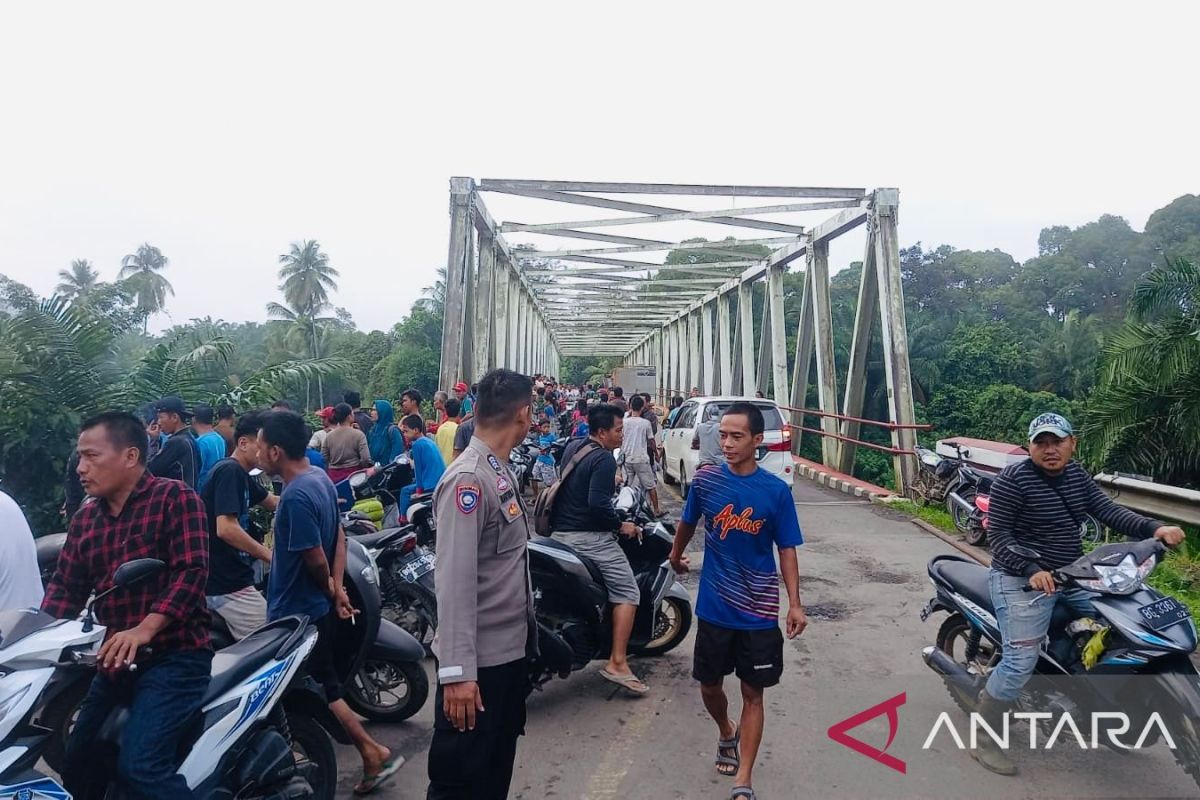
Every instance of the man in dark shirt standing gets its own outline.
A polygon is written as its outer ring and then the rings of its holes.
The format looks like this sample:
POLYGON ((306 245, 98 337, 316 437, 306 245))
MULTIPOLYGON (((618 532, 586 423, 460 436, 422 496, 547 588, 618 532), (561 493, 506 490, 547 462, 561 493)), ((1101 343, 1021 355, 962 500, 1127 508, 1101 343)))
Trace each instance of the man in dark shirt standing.
POLYGON ((271 495, 261 483, 251 478, 248 472, 257 466, 258 442, 257 437, 261 424, 261 413, 251 411, 240 418, 235 429, 236 444, 233 456, 217 462, 210 472, 201 494, 206 509, 209 535, 210 570, 206 590, 206 602, 210 611, 220 616, 238 641, 267 623, 267 602, 255 586, 254 560, 271 564, 272 552, 250 533, 249 509, 257 504, 273 512, 277 508, 278 497, 271 495))
POLYGON ((361 394, 358 392, 347 390, 343 394, 344 402, 348 404, 353 410, 354 423, 364 434, 369 436, 374 424, 370 414, 370 410, 361 407, 361 394))
POLYGON ((628 642, 641 596, 632 568, 616 540, 616 534, 634 538, 639 532, 632 522, 622 522, 613 504, 616 487, 616 463, 611 452, 622 445, 624 416, 616 406, 600 403, 588 413, 589 437, 572 441, 564 452, 562 462, 564 468, 581 448, 588 447, 590 451, 580 460, 562 484, 555 498, 550 520, 553 538, 566 544, 591 560, 603 574, 609 600, 613 605, 612 618, 613 636, 611 657, 600 673, 603 677, 635 694, 645 694, 649 689, 630 669, 626 656, 628 642))
POLYGON ((318 639, 305 664, 310 675, 323 687, 330 709, 354 742, 363 763, 363 778, 355 788, 355 794, 367 794, 396 773, 405 761, 401 756, 393 757, 389 749, 373 739, 342 697, 342 687, 336 671, 333 650, 338 619, 350 619, 355 614, 343 585, 346 560, 346 542, 339 518, 336 489, 326 473, 310 464, 305 454, 308 434, 303 418, 295 412, 270 412, 263 415, 258 433, 258 462, 265 471, 285 481, 276 511, 272 565, 267 592, 269 620, 275 620, 293 614, 306 615, 318 631, 318 639))
POLYGON ((56 571, 48 586, 42 609, 57 618, 77 617, 92 592, 101 593, 112 586, 115 569, 125 562, 141 558, 157 558, 167 563, 167 570, 135 586, 116 591, 96 604, 97 617, 107 626, 107 639, 99 651, 98 669, 67 746, 63 775, 67 790, 79 797, 88 796, 96 781, 89 769, 100 728, 116 704, 132 700, 117 762, 117 779, 133 798, 191 798, 184 776, 176 773, 179 742, 201 702, 209 682, 211 660, 204 595, 208 571, 208 541, 202 502, 195 492, 179 482, 150 476, 145 469, 146 430, 139 418, 124 412, 108 412, 84 421, 78 442, 79 474, 85 491, 96 500, 83 506, 72 519, 56 571))
MULTIPOLYGON (((1066 603, 1077 617, 1097 617, 1089 592, 1076 588, 1059 592, 1050 571, 1067 565, 1082 556, 1081 523, 1089 513, 1114 530, 1138 538, 1156 538, 1173 547, 1183 541, 1185 532, 1119 506, 1099 489, 1089 473, 1072 458, 1077 444, 1069 421, 1056 414, 1041 414, 1030 423, 1028 433, 1030 459, 1006 467, 993 484, 990 496, 989 527, 993 558, 988 587, 1004 643, 1000 664, 992 671, 979 700, 979 712, 997 731, 1007 705, 1015 701, 1037 665, 1041 644, 1047 634, 1056 602, 1066 603), (1021 545, 1039 553, 1037 561, 1026 559, 1009 549, 1010 545, 1021 545)), ((986 768, 1000 774, 1016 774, 1016 766, 990 737, 982 736, 970 754, 986 768)))
POLYGON ((187 427, 192 416, 179 396, 166 396, 156 404, 157 420, 161 429, 169 437, 159 452, 147 465, 148 471, 155 476, 183 481, 189 488, 196 489, 201 471, 201 460, 196 441, 187 427))

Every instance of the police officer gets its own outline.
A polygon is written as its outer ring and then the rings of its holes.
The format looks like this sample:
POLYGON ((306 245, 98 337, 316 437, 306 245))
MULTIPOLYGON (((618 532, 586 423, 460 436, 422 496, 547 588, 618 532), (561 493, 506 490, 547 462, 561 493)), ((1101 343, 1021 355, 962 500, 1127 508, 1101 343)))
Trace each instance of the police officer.
POLYGON ((462 455, 450 465, 434 490, 434 504, 438 533, 438 554, 435 576, 440 624, 432 647, 439 663, 434 735, 429 753, 427 800, 497 800, 507 797, 515 759, 517 738, 524 733, 525 701, 531 689, 526 660, 537 645, 527 558, 528 523, 517 481, 507 466, 510 449, 525 439, 531 424, 533 384, 531 378, 500 368, 487 374, 478 385, 474 434, 462 455))

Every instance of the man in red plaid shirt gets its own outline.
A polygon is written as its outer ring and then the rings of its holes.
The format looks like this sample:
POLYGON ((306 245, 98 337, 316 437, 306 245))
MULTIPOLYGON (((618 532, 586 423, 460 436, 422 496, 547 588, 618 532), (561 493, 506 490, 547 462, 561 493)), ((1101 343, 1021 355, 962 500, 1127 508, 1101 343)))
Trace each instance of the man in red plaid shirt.
POLYGON ((84 489, 95 501, 84 504, 72 519, 65 544, 41 608, 60 619, 78 615, 92 591, 101 592, 113 586, 113 574, 120 564, 139 558, 158 558, 169 565, 166 571, 135 586, 112 593, 94 606, 98 618, 109 633, 99 653, 97 674, 86 697, 67 748, 63 779, 75 797, 89 797, 101 789, 89 774, 90 746, 115 705, 129 703, 131 713, 121 738, 117 769, 119 781, 130 797, 181 800, 193 796, 182 776, 176 773, 179 741, 200 705, 209 682, 212 653, 209 642, 205 590, 208 573, 208 535, 203 504, 198 495, 180 481, 154 477, 146 471, 147 434, 141 419, 123 412, 107 412, 83 422, 78 442, 79 474, 84 489))

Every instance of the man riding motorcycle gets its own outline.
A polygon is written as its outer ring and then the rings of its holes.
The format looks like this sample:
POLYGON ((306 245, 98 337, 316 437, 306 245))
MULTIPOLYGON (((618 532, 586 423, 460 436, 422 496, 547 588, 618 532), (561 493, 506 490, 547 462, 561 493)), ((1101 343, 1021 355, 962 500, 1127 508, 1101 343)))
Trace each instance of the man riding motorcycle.
MULTIPOLYGON (((1059 593, 1051 571, 1065 566, 1082 556, 1081 521, 1088 512, 1115 530, 1141 539, 1156 538, 1173 547, 1183 541, 1185 534, 1179 527, 1165 525, 1120 506, 1101 491, 1087 471, 1072 458, 1077 444, 1071 424, 1060 415, 1048 413, 1034 418, 1028 429, 1030 459, 1008 466, 996 479, 991 489, 989 535, 992 541, 993 560, 988 587, 1004 643, 1000 662, 991 673, 979 699, 979 714, 997 730, 1008 705, 1015 701, 1037 667, 1040 647, 1047 634, 1056 602, 1066 603, 1085 627, 1098 615, 1087 591, 1073 588, 1059 593), (1036 563, 1011 550, 1013 544, 1038 552, 1036 563)), ((989 737, 981 737, 970 755, 988 770, 1004 775, 1016 774, 1016 767, 1006 753, 989 737)))

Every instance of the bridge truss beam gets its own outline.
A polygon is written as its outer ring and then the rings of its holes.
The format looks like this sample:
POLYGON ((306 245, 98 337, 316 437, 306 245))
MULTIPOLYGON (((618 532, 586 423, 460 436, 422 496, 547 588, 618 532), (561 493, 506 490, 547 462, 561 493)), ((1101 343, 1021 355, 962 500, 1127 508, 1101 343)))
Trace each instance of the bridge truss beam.
MULTIPOLYGON (((902 426, 915 424, 897 237, 897 189, 575 182, 451 179, 450 232, 441 374, 443 389, 461 380, 472 382, 494 367, 505 366, 524 372, 558 375, 563 356, 621 356, 626 364, 657 367, 661 400, 696 387, 709 394, 752 394, 757 388, 791 410, 793 445, 798 451, 812 369, 815 365, 816 405, 821 414, 822 461, 844 472, 852 472, 860 423, 842 417, 862 417, 869 347, 877 319, 882 336, 889 423, 902 426), (844 396, 839 398, 830 301, 829 243, 834 239, 865 224, 867 241, 844 396), (493 220, 480 194, 487 192, 629 213, 635 216, 525 223, 493 220), (710 223, 769 232, 717 242, 641 238, 602 231, 627 225, 710 223), (701 210, 654 205, 601 195, 731 196, 809 200, 701 210), (805 264, 794 352, 788 353, 783 277, 793 263, 805 264), (515 234, 604 243, 602 247, 510 245, 504 237, 515 234), (623 255, 667 250, 694 253, 705 261, 672 265, 623 255), (827 210, 839 211, 816 227, 760 217, 827 210), (744 245, 766 245, 774 248, 767 258, 748 257, 744 245)), ((899 491, 910 485, 916 469, 911 455, 896 455, 895 472, 899 491)), ((912 428, 892 428, 892 447, 911 452, 916 440, 912 428)))

